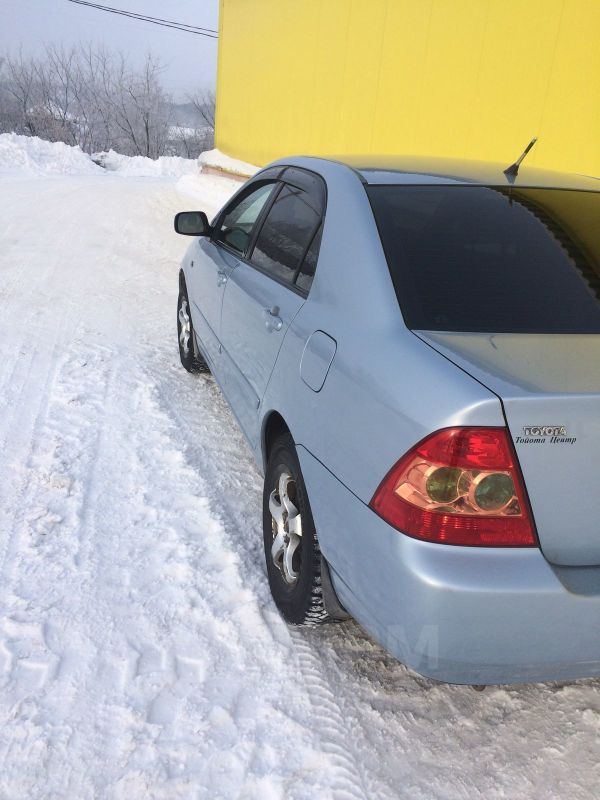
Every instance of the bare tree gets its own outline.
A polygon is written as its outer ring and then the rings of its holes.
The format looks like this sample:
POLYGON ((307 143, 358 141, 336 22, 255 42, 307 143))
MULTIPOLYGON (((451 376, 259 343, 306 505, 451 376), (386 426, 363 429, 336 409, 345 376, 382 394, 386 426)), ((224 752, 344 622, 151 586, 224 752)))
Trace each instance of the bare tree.
POLYGON ((206 128, 210 133, 214 142, 215 119, 216 99, 213 90, 205 90, 188 97, 190 101, 202 120, 206 123, 206 128))
POLYGON ((112 148, 126 154, 157 158, 165 152, 168 138, 171 101, 162 88, 160 81, 161 65, 153 55, 148 56, 141 71, 132 70, 123 54, 113 54, 103 49, 94 50, 89 47, 80 51, 77 61, 77 76, 74 93, 78 96, 82 123, 79 127, 86 135, 82 147, 90 151, 112 148))
POLYGON ((170 121, 170 101, 161 86, 159 79, 161 69, 158 61, 150 53, 146 59, 143 69, 139 74, 126 74, 124 84, 119 85, 120 109, 122 113, 122 118, 131 134, 131 141, 135 146, 139 154, 151 158, 157 158, 164 154, 168 142, 170 121))
POLYGON ((214 131, 215 123, 215 117, 216 99, 213 90, 202 90, 188 98, 206 124, 210 128, 214 131))
POLYGON ((214 136, 212 131, 206 127, 193 127, 183 124, 177 124, 170 127, 169 142, 169 154, 181 156, 185 158, 197 158, 203 151, 212 149, 214 145, 214 136))
POLYGON ((9 131, 77 145, 90 154, 112 149, 125 154, 156 158, 164 154, 194 158, 204 149, 212 147, 214 131, 214 96, 211 92, 199 93, 190 100, 198 119, 192 125, 176 122, 172 98, 164 90, 161 80, 162 67, 158 59, 150 53, 141 68, 134 69, 123 54, 88 44, 69 49, 50 44, 39 58, 26 58, 22 52, 0 58, 0 132, 9 131))
POLYGON ((28 133, 32 135, 37 135, 37 126, 33 110, 39 95, 34 61, 25 59, 21 50, 16 57, 5 57, 6 78, 3 82, 3 92, 13 99, 13 105, 17 117, 15 121, 15 129, 17 133, 28 133))

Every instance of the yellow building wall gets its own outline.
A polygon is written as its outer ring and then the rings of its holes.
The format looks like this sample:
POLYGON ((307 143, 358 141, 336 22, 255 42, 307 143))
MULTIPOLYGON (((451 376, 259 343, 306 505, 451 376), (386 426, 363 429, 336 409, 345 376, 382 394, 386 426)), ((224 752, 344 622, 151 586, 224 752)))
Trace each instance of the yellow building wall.
POLYGON ((260 166, 283 155, 369 153, 422 154, 512 162, 534 135, 540 139, 526 160, 528 164, 600 176, 600 0, 221 0, 216 123, 216 145, 225 153, 260 166))

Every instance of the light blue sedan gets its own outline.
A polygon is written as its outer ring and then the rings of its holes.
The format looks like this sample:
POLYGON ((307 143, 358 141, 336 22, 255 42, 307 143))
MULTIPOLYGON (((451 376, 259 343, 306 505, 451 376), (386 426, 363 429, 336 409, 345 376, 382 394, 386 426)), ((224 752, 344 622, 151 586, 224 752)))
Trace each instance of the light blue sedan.
POLYGON ((180 270, 177 321, 181 362, 188 371, 210 371, 226 396, 264 475, 263 529, 268 578, 275 602, 287 622, 310 625, 351 616, 396 657, 420 673, 442 681, 480 685, 600 675, 600 183, 594 179, 525 169, 511 172, 493 164, 366 157, 339 161, 298 156, 273 163, 248 181, 210 224, 203 212, 183 212, 174 219, 177 232, 194 237, 180 270))

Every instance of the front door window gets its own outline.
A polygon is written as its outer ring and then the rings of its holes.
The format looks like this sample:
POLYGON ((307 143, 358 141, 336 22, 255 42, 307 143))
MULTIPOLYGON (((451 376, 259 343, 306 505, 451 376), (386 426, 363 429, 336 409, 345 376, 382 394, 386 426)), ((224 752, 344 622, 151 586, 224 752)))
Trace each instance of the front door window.
POLYGON ((269 183, 261 185, 235 201, 221 218, 218 230, 214 238, 241 255, 245 253, 251 238, 253 229, 260 214, 277 184, 269 183))

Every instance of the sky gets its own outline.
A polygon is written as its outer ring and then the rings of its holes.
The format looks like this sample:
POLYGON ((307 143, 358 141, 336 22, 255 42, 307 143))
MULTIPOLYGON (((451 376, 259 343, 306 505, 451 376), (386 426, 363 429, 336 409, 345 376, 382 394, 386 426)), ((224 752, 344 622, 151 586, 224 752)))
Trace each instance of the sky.
MULTIPOLYGON (((35 55, 41 52, 45 43, 59 43, 73 45, 82 42, 102 43, 123 51, 129 55, 133 63, 140 63, 148 51, 158 55, 164 66, 163 81, 166 89, 179 100, 198 89, 206 90, 214 87, 216 79, 217 41, 212 39, 129 19, 113 14, 77 5, 66 0, 0 0, 0 53, 17 50, 21 44, 25 53, 35 55)), ((218 29, 218 0, 109 0, 97 0, 100 4, 207 28, 218 29)))

